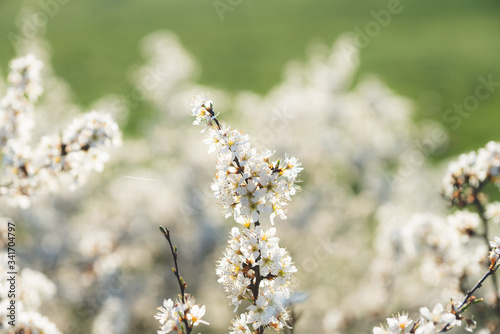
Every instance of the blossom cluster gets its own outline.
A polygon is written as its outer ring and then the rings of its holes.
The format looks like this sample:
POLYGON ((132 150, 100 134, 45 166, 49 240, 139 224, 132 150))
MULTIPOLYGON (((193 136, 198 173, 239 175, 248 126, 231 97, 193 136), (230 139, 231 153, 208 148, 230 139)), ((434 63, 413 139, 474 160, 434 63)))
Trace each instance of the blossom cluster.
POLYGON ((459 207, 463 207, 468 204, 472 203, 476 198, 477 191, 479 191, 486 181, 491 180, 498 185, 498 177, 500 173, 500 143, 490 141, 484 148, 480 148, 477 152, 473 151, 459 156, 457 161, 450 163, 446 175, 443 179, 443 195, 449 200, 451 204, 459 207))
POLYGON ((200 324, 210 324, 202 319, 205 313, 205 306, 200 307, 196 303, 195 298, 188 294, 185 294, 184 297, 179 296, 175 303, 172 299, 164 300, 163 304, 164 305, 158 308, 159 312, 155 316, 156 319, 160 321, 161 327, 157 334, 166 334, 174 331, 178 333, 189 333, 192 328, 200 324))
POLYGON ((445 311, 444 307, 439 303, 435 305, 432 311, 425 307, 420 308, 420 318, 416 323, 409 317, 408 313, 402 313, 387 319, 387 326, 374 327, 373 334, 398 334, 403 333, 426 334, 435 334, 441 332, 445 327, 448 328, 455 325, 460 325, 461 322, 459 321, 454 313, 445 311))
POLYGON ((192 115, 196 117, 193 124, 204 126, 204 130, 208 129, 207 137, 204 141, 209 145, 209 152, 218 151, 218 159, 216 164, 217 172, 211 188, 220 202, 222 214, 227 218, 234 214, 235 221, 247 227, 258 222, 261 214, 269 214, 272 224, 276 216, 286 220, 286 212, 285 208, 291 199, 301 188, 296 185, 298 173, 303 169, 296 158, 286 156, 284 160, 271 160, 274 153, 267 149, 258 149, 252 146, 249 141, 249 136, 237 130, 231 130, 217 120, 212 104, 203 94, 198 94, 192 101, 192 115))
MULTIPOLYGON (((43 273, 27 268, 21 269, 18 277, 17 288, 16 309, 17 313, 13 315, 16 319, 12 319, 9 307, 11 299, 7 294, 10 289, 7 272, 11 271, 4 265, 0 264, 0 333, 11 334, 34 333, 61 334, 57 326, 46 317, 41 315, 39 311, 44 301, 50 300, 54 295, 56 291, 55 285, 43 273)), ((7 252, 0 252, 0 256, 5 259, 7 256, 7 252)))
POLYGON ((30 138, 30 132, 34 126, 33 116, 34 108, 33 104, 39 97, 42 93, 43 89, 40 83, 40 73, 43 67, 43 63, 36 58, 32 53, 27 56, 13 60, 10 64, 11 71, 8 77, 9 86, 4 97, 0 101, 0 147, 4 147, 10 140, 14 139, 22 143, 26 143, 30 138))
MULTIPOLYGON (((481 244, 471 244, 472 237, 479 235, 477 228, 481 222, 478 214, 465 211, 458 211, 448 217, 444 225, 437 217, 427 216, 416 216, 418 223, 410 223, 414 229, 410 234, 415 236, 413 241, 403 241, 403 249, 407 252, 414 247, 412 252, 416 256, 425 258, 430 253, 434 258, 432 265, 434 269, 429 269, 430 262, 424 263, 427 276, 434 272, 439 275, 434 280, 445 280, 453 283, 457 291, 461 290, 460 284, 463 284, 468 276, 477 275, 483 266, 483 262, 485 251, 481 244)), ((471 332, 475 329, 477 324, 473 317, 467 318, 462 313, 478 299, 473 296, 474 291, 482 286, 482 282, 490 275, 494 275, 499 266, 500 256, 500 237, 495 237, 493 241, 489 241, 490 250, 489 257, 491 263, 487 273, 468 293, 459 307, 452 300, 449 312, 445 312, 442 304, 437 304, 431 313, 426 307, 420 309, 420 319, 415 323, 409 318, 407 312, 387 319, 387 326, 374 327, 373 334, 380 334, 411 333, 416 334, 433 334, 447 331, 455 326, 461 326, 465 323, 465 330, 471 332)))
POLYGON ((487 249, 480 239, 474 237, 479 234, 480 218, 477 213, 462 210, 454 213, 444 218, 431 214, 414 214, 402 229, 399 247, 401 256, 405 256, 406 265, 415 262, 419 263, 423 279, 428 283, 434 285, 439 282, 447 281, 447 287, 459 291, 459 278, 473 277, 479 274, 483 268, 482 263, 487 249))
POLYGON ((6 94, 0 101, 0 151, 2 156, 1 171, 0 195, 8 197, 10 203, 24 208, 30 206, 31 198, 39 192, 56 190, 60 181, 66 181, 73 187, 80 185, 90 171, 102 171, 104 163, 110 159, 107 149, 120 143, 120 132, 117 125, 109 114, 93 111, 76 118, 61 134, 47 135, 39 139, 37 147, 32 147, 30 140, 32 131, 34 127, 34 104, 43 91, 40 81, 40 72, 44 66, 33 54, 11 61, 11 72, 8 77, 9 87, 6 94))
POLYGON ((268 215, 273 226, 275 216, 286 219, 285 209, 292 197, 301 189, 296 184, 298 175, 302 169, 301 164, 296 158, 286 156, 284 160, 272 160, 273 152, 267 149, 256 149, 249 141, 249 136, 238 130, 231 130, 218 120, 213 108, 213 104, 204 94, 200 93, 191 100, 192 114, 195 118, 193 124, 203 126, 202 132, 207 132, 205 141, 209 146, 208 152, 218 151, 217 170, 212 189, 219 201, 223 215, 227 218, 233 215, 236 222, 243 225, 243 229, 233 228, 226 249, 217 264, 216 273, 228 296, 230 305, 235 305, 234 313, 243 300, 248 301, 247 312, 238 316, 232 323, 231 333, 263 333, 264 329, 270 327, 279 330, 288 325, 289 317, 287 306, 293 274, 297 271, 288 252, 279 246, 275 228, 265 229, 261 228, 261 215, 268 215))
POLYGON ((381 325, 380 327, 374 327, 373 334, 389 334, 404 333, 408 333, 412 326, 413 320, 409 318, 407 313, 403 313, 386 319, 387 323, 387 328, 381 325))
MULTIPOLYGON (((407 224, 399 230, 400 238, 395 244, 404 259, 412 258, 421 262, 421 270, 426 280, 437 282, 444 281, 453 294, 464 300, 458 307, 452 302, 450 312, 441 323, 434 321, 432 325, 426 321, 425 310, 421 309, 422 318, 409 329, 411 323, 406 314, 388 320, 388 328, 375 327, 373 333, 409 333, 424 334, 444 332, 455 326, 461 326, 464 322, 466 331, 472 331, 476 326, 476 321, 463 315, 470 305, 483 300, 498 314, 500 308, 499 296, 496 276, 492 278, 493 287, 489 298, 480 299, 474 296, 475 291, 480 288, 485 280, 496 273, 500 256, 500 238, 496 237, 491 242, 488 234, 490 223, 499 223, 499 202, 489 203, 483 189, 489 182, 498 183, 500 160, 500 144, 490 141, 486 147, 460 156, 458 160, 449 164, 447 173, 443 181, 443 194, 452 205, 463 210, 458 210, 444 219, 436 215, 428 214, 414 215, 407 224), (489 257, 490 263, 487 271, 471 290, 466 289, 467 283, 480 274, 485 268, 485 255, 490 247, 489 257), (470 206, 476 213, 463 208, 470 206)), ((442 306, 436 306, 432 314, 442 313, 442 306)))
POLYGON ((109 114, 100 113, 96 111, 92 111, 74 120, 63 132, 61 138, 55 136, 42 138, 38 155, 39 160, 43 160, 44 166, 50 170, 51 174, 56 174, 60 172, 66 172, 73 178, 75 182, 79 182, 79 178, 93 170, 100 172, 104 169, 104 165, 110 158, 109 153, 103 148, 116 146, 120 144, 120 139, 118 126, 109 114))
POLYGON ((492 265, 496 265, 500 260, 500 237, 494 237, 494 240, 489 242, 492 249, 490 252, 489 258, 490 258, 492 265))
MULTIPOLYGON (((223 257, 217 263, 216 272, 219 277, 218 282, 222 284, 228 296, 230 304, 235 306, 235 312, 244 299, 256 303, 247 307, 247 314, 234 321, 238 326, 247 329, 248 324, 253 324, 254 329, 264 326, 282 329, 288 319, 287 310, 283 302, 290 298, 290 288, 292 284, 292 276, 297 270, 293 264, 291 258, 285 249, 278 246, 279 238, 275 236, 276 232, 275 228, 264 230, 259 226, 252 230, 246 228, 241 231, 234 226, 231 231, 231 236, 223 257)), ((241 333, 236 329, 233 333, 241 333)))

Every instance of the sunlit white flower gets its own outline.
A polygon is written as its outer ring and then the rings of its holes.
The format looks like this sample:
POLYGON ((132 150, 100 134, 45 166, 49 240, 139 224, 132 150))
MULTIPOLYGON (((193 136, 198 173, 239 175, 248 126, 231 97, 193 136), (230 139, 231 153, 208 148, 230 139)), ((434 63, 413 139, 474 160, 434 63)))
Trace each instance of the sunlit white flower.
POLYGON ((244 313, 235 319, 231 321, 231 326, 229 327, 230 331, 230 334, 251 334, 252 332, 248 326, 249 322, 247 320, 247 315, 248 314, 244 313))
POLYGON ((200 92, 191 99, 190 104, 192 107, 192 116, 196 117, 192 125, 201 125, 205 127, 211 124, 212 120, 216 117, 212 109, 213 107, 212 101, 207 100, 208 95, 200 92))
POLYGON ((276 230, 272 228, 266 231, 257 226, 254 231, 246 228, 240 231, 237 227, 231 230, 231 238, 228 242, 228 246, 224 252, 224 256, 217 263, 216 272, 228 296, 229 303, 235 306, 235 312, 243 300, 248 300, 256 302, 247 308, 248 312, 246 320, 253 324, 254 328, 272 324, 281 328, 287 318, 286 311, 283 301, 290 298, 290 288, 292 284, 292 278, 296 270, 287 251, 278 245, 279 239, 275 236, 276 230), (258 289, 259 295, 254 297, 251 285, 259 282, 258 289))
POLYGON ((398 314, 398 315, 391 318, 387 318, 387 323, 391 331, 396 332, 400 331, 401 333, 405 333, 411 329, 410 325, 414 322, 409 317, 407 313, 401 313, 403 314, 398 314))
POLYGON ((449 164, 447 173, 443 180, 443 195, 453 203, 461 207, 468 203, 470 195, 469 187, 476 189, 489 178, 498 185, 500 170, 500 143, 490 141, 484 148, 480 148, 477 152, 473 151, 466 154, 461 154, 456 161, 449 164))
POLYGON ((431 328, 437 328, 442 329, 445 325, 453 326, 456 320, 456 316, 449 312, 445 312, 443 305, 439 303, 434 306, 432 313, 427 307, 423 307, 420 309, 421 317, 421 325, 422 329, 417 333, 428 333, 431 328), (432 322, 432 326, 428 324, 432 322), (425 330, 422 328, 427 328, 425 330))
POLYGON ((212 187, 221 207, 221 211, 226 218, 232 215, 236 221, 248 227, 252 224, 260 221, 262 215, 269 216, 273 224, 276 216, 286 220, 286 213, 285 209, 292 197, 300 191, 300 187, 295 184, 298 175, 303 168, 297 158, 286 156, 284 160, 271 161, 273 152, 266 149, 257 149, 251 145, 249 136, 237 130, 230 130, 223 122, 219 123, 213 115, 212 104, 206 101, 206 96, 198 94, 193 100, 193 115, 197 117, 194 124, 200 124, 202 119, 207 120, 202 125, 214 125, 208 128, 206 142, 209 146, 209 152, 218 151, 218 159, 216 165, 217 172, 212 187))
POLYGON ((490 252, 490 258, 493 263, 498 262, 500 258, 500 237, 494 237, 494 241, 489 241, 490 246, 492 249, 490 252))
POLYGON ((209 323, 201 319, 204 316, 205 312, 205 308, 204 304, 201 308, 197 305, 193 305, 189 310, 189 312, 187 316, 188 320, 192 323, 192 326, 196 326, 200 324, 200 323, 207 324, 208 326, 209 323))
POLYGON ((196 300, 190 294, 185 294, 184 297, 185 302, 182 301, 180 296, 175 302, 172 299, 164 300, 163 305, 164 306, 158 307, 158 311, 155 315, 155 318, 159 321, 161 326, 157 334, 162 334, 169 333, 173 331, 178 331, 182 328, 186 328, 186 324, 190 329, 201 324, 210 324, 202 319, 205 313, 205 306, 200 307, 196 304, 196 300))
POLYGON ((14 329, 14 333, 32 333, 61 334, 56 325, 52 322, 46 317, 37 312, 31 311, 27 311, 23 312, 20 312, 18 321, 16 321, 16 326, 14 329))

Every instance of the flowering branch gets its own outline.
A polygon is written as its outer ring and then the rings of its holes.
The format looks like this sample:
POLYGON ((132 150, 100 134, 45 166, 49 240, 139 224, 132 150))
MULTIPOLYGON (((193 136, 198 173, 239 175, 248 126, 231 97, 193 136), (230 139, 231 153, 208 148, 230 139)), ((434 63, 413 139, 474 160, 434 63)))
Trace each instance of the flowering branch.
POLYGON ((181 293, 175 303, 170 299, 164 301, 162 307, 158 307, 159 312, 154 316, 161 323, 161 328, 158 334, 165 334, 174 331, 183 334, 190 334, 194 327, 202 323, 208 325, 209 323, 201 319, 205 313, 205 306, 200 307, 196 303, 195 298, 185 292, 187 284, 181 276, 180 277, 178 266, 177 247, 172 244, 169 230, 160 225, 160 230, 168 242, 174 262, 174 266, 172 270, 177 279, 181 293))
POLYGON ((462 313, 466 311, 470 305, 474 304, 482 300, 473 296, 474 292, 481 288, 483 283, 489 276, 494 275, 500 264, 497 263, 500 256, 500 238, 495 237, 495 242, 490 242, 493 248, 490 254, 491 264, 486 273, 475 285, 472 289, 468 291, 462 302, 458 307, 452 302, 450 311, 445 313, 442 304, 437 304, 431 313, 425 306, 420 309, 421 316, 415 323, 409 318, 407 313, 398 314, 392 318, 387 318, 387 329, 383 326, 373 328, 373 334, 397 334, 401 333, 418 334, 431 334, 447 332, 455 326, 460 326, 463 319, 466 324, 466 330, 470 331, 477 326, 474 320, 462 316, 462 313))
MULTIPOLYGON (((457 320, 465 319, 461 315, 462 312, 466 311, 471 304, 474 304, 480 301, 482 301, 473 296, 475 291, 482 287, 482 283, 491 275, 493 275, 492 277, 493 279, 495 273, 498 268, 498 265, 496 266, 492 263, 485 275, 480 279, 472 289, 468 291, 461 304, 456 308, 452 303, 452 312, 455 316, 457 320)), ((446 332, 451 329, 452 323, 447 323, 440 332, 446 332)), ((471 319, 466 319, 467 324, 472 328, 475 327, 475 322, 471 319)))
MULTIPOLYGON (((490 262, 488 270, 474 286, 471 290, 467 291, 461 304, 457 306, 452 302, 450 311, 443 314, 444 308, 438 303, 431 314, 427 308, 421 308, 421 317, 415 324, 406 313, 387 319, 388 329, 382 326, 373 328, 373 334, 400 333, 429 334, 447 332, 455 326, 460 326, 463 319, 466 324, 466 330, 471 331, 476 327, 476 321, 467 318, 462 315, 470 306, 483 300, 475 297, 474 293, 481 287, 486 279, 491 276, 494 287, 495 301, 495 310, 497 314, 500 310, 500 301, 498 297, 498 288, 495 274, 499 266, 500 254, 500 237, 495 237, 493 241, 489 241, 488 232, 488 225, 490 221, 498 221, 498 203, 489 204, 486 208, 483 203, 487 202, 487 196, 481 191, 490 181, 500 187, 500 143, 491 142, 477 151, 460 155, 458 161, 450 163, 447 173, 443 180, 443 196, 449 200, 450 206, 462 208, 472 204, 479 214, 464 213, 463 217, 477 217, 477 220, 465 224, 454 221, 461 232, 469 237, 477 235, 483 239, 491 249, 489 256, 490 262), (482 222, 484 231, 480 234, 475 232, 474 228, 479 225, 479 218, 482 222)), ((456 219, 455 214, 451 221, 456 219)))
POLYGON ((30 144, 31 132, 35 125, 34 117, 35 103, 43 91, 40 81, 40 72, 43 67, 42 63, 31 54, 14 60, 10 63, 11 71, 8 77, 9 86, 5 96, 0 101, 0 153, 1 159, 0 182, 0 196, 6 196, 11 204, 25 208, 29 207, 32 197, 40 192, 55 189, 59 181, 66 179, 73 188, 79 185, 88 173, 93 170, 101 172, 105 162, 109 161, 109 154, 106 149, 120 144, 120 133, 117 125, 110 115, 94 111, 77 118, 59 135, 48 135, 41 138, 37 147, 33 149, 30 144))
MULTIPOLYGON (((487 197, 481 190, 490 182, 499 185, 500 171, 500 144, 495 142, 489 142, 485 148, 479 149, 477 153, 473 151, 467 154, 460 155, 458 161, 451 163, 448 168, 448 175, 443 179, 444 186, 443 195, 450 200, 450 204, 462 208, 470 204, 474 205, 481 219, 483 227, 482 237, 488 247, 490 244, 488 233, 489 227, 489 222, 483 202, 487 201, 487 197)), ((500 312, 500 297, 498 291, 498 284, 496 276, 492 276, 492 280, 495 298, 495 307, 497 312, 500 312)))
POLYGON ((290 289, 293 284, 291 279, 296 270, 287 251, 279 246, 275 228, 262 229, 260 217, 268 214, 272 225, 276 216, 286 220, 285 207, 300 189, 295 183, 298 174, 302 169, 296 158, 286 156, 284 160, 270 160, 274 153, 266 149, 257 149, 250 144, 248 135, 236 130, 231 130, 218 120, 213 108, 213 102, 206 99, 207 95, 199 94, 192 99, 192 115, 196 117, 193 124, 204 126, 203 132, 207 131, 207 137, 204 141, 209 145, 209 152, 218 151, 217 170, 212 189, 219 201, 223 215, 227 218, 233 215, 236 222, 243 225, 243 229, 232 227, 230 235, 230 240, 222 258, 217 263, 216 272, 227 293, 230 304, 235 306, 234 313, 245 299, 252 304, 246 308, 247 311, 232 321, 231 334, 247 333, 262 334, 266 328, 271 327, 278 331, 288 325, 289 319, 288 301, 290 297, 290 289), (249 323, 254 330, 250 330, 249 323))

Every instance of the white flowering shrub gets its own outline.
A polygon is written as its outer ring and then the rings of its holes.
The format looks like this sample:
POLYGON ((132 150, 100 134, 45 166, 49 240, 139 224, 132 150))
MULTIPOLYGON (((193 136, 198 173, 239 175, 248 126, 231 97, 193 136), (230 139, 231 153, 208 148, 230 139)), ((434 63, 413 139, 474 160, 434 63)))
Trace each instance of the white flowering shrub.
MULTIPOLYGON (((45 275, 40 272, 26 268, 22 269, 17 277, 12 279, 13 276, 8 273, 13 271, 3 262, 0 266, 0 332, 7 334, 36 333, 61 334, 56 325, 46 317, 40 314, 42 303, 50 300, 55 295, 56 287, 45 275), (12 306, 8 291, 17 293, 16 305, 12 306), (18 290, 13 289, 11 285, 16 285, 18 290)), ((7 252, 1 251, 0 255, 3 259, 7 259, 7 252)))
POLYGON ((499 288, 495 274, 500 266, 500 238, 495 236, 492 241, 489 230, 495 222, 496 212, 496 202, 490 203, 484 189, 490 184, 497 185, 500 165, 499 143, 490 142, 478 151, 460 155, 458 160, 449 164, 447 173, 443 179, 443 196, 449 203, 451 207, 456 207, 462 211, 456 211, 444 220, 434 217, 419 217, 413 225, 403 248, 406 253, 412 253, 416 256, 426 256, 425 273, 435 277, 434 280, 444 280, 449 288, 455 291, 455 296, 451 300, 446 312, 442 304, 436 304, 432 313, 425 307, 420 309, 420 318, 415 322, 409 318, 407 312, 387 319, 387 325, 373 328, 373 334, 394 333, 405 333, 428 334, 446 332, 458 326, 464 326, 467 331, 472 332, 477 326, 477 321, 466 313, 470 308, 473 313, 476 304, 482 302, 481 313, 476 314, 476 319, 481 319, 484 333, 493 333, 499 328, 500 308, 499 288), (493 284, 490 288, 490 298, 480 298, 476 296, 477 290, 482 287, 484 281, 490 276, 493 284), (478 277, 481 277, 475 285, 470 287, 466 285, 478 277), (465 207, 472 207, 476 212, 465 211, 465 207))
MULTIPOLYGON (((38 195, 48 192, 55 192, 60 185, 73 189, 82 184, 91 171, 102 171, 105 163, 110 159, 109 148, 120 145, 120 132, 116 123, 110 115, 95 111, 75 117, 69 125, 58 133, 36 137, 37 130, 36 114, 38 110, 36 103, 43 91, 41 74, 44 64, 32 54, 11 61, 7 84, 0 101, 0 198, 12 208, 27 209, 38 195)), ((40 272, 26 268, 17 273, 16 260, 16 232, 15 225, 11 219, 1 217, 0 244, 5 251, 0 252, 2 259, 0 274, 0 332, 8 334, 35 333, 61 334, 56 325, 40 313, 42 302, 50 300, 56 294, 56 285, 40 272)))
MULTIPOLYGON (((211 188, 220 202, 222 214, 226 217, 234 216, 236 222, 243 225, 243 231, 233 228, 223 257, 217 263, 216 272, 228 296, 229 302, 236 312, 243 301, 251 302, 246 311, 231 322, 230 333, 264 333, 265 328, 271 327, 279 331, 285 328, 293 328, 294 320, 289 317, 291 275, 297 271, 286 251, 278 246, 279 239, 275 237, 276 229, 262 230, 260 224, 262 213, 269 213, 272 225, 276 215, 286 219, 281 205, 276 205, 282 196, 287 200, 300 189, 292 184, 302 169, 296 158, 286 158, 281 169, 279 160, 271 162, 272 152, 252 149, 248 136, 236 130, 231 131, 217 119, 212 102, 200 93, 192 101, 195 124, 204 126, 203 132, 208 132, 205 141, 209 146, 209 152, 218 150, 217 173, 211 188), (285 176, 280 188, 279 176, 285 176)), ((452 299, 447 311, 440 302, 435 305, 432 312, 426 307, 420 307, 421 317, 415 323, 406 312, 387 319, 387 326, 373 327, 373 334, 388 334, 403 333, 428 334, 445 332, 463 325, 468 332, 476 328, 477 322, 463 314, 470 306, 482 301, 473 295, 489 275, 493 277, 500 264, 500 238, 496 237, 494 241, 488 241, 488 216, 494 217, 492 208, 487 215, 485 207, 485 195, 479 192, 489 180, 495 182, 498 173, 495 143, 488 143, 490 155, 483 152, 481 161, 469 161, 465 167, 455 163, 449 165, 453 175, 444 179, 443 195, 461 208, 468 204, 474 204, 478 212, 458 211, 451 215, 444 221, 430 215, 416 215, 413 222, 405 232, 408 240, 402 244, 404 253, 415 258, 425 253, 430 261, 421 265, 426 271, 434 273, 447 281, 448 286, 465 295, 460 305, 452 299), (474 242, 477 236, 486 241, 487 247, 491 247, 487 272, 471 290, 463 290, 468 277, 480 271, 486 251, 484 246, 474 242), (469 166, 477 164, 486 170, 481 178, 476 176, 478 172, 469 166), (482 220, 483 232, 477 233, 482 220), (468 202, 454 200, 466 197, 468 202), (449 191, 450 178, 454 189, 449 191)), ((165 329, 166 310, 172 309, 173 301, 167 300, 159 318, 164 334, 176 329, 180 333, 191 333, 180 329, 191 328, 196 324, 183 326, 173 323, 165 329)), ((498 309, 499 302, 496 280, 494 279, 494 293, 493 308, 498 309)), ((186 325, 190 315, 186 313, 186 325)))
MULTIPOLYGON (((258 149, 252 146, 247 135, 237 130, 232 130, 217 119, 212 102, 201 93, 194 97, 191 103, 193 107, 192 114, 196 118, 193 124, 202 126, 207 137, 204 141, 209 145, 209 152, 218 151, 217 172, 212 185, 212 189, 218 199, 222 214, 227 218, 233 216, 235 221, 243 226, 243 230, 233 226, 224 256, 217 262, 216 272, 219 277, 218 282, 223 285, 231 305, 235 306, 234 313, 245 300, 248 304, 246 311, 233 320, 230 333, 263 333, 266 328, 274 328, 278 331, 293 322, 289 315, 288 302, 291 296, 290 289, 293 284, 293 274, 297 271, 287 250, 279 247, 275 228, 263 229, 261 223, 263 217, 269 214, 270 222, 274 225, 274 216, 286 219, 285 206, 300 189, 295 183, 298 175, 302 168, 296 158, 287 156, 284 160, 272 160, 273 152, 267 149, 258 149)), ((170 299, 165 301, 156 317, 162 326, 159 333, 168 333, 175 330, 179 333, 190 333, 192 328, 198 324, 192 318, 199 319, 205 312, 205 306, 199 308, 194 302, 188 303, 184 294, 184 283, 179 279, 181 293, 179 301, 175 303, 170 299)), ((172 249, 175 263, 177 258, 176 250, 172 249)), ((178 273, 177 262, 173 272, 178 273)), ((170 241, 168 231, 164 236, 170 241)))
MULTIPOLYGON (((498 254, 499 204, 494 196, 497 177, 493 144, 466 161, 467 166, 456 163, 446 178, 442 201, 439 184, 447 166, 428 163, 427 156, 439 152, 448 140, 440 124, 414 121, 414 103, 394 93, 376 77, 357 76, 359 58, 355 42, 344 36, 333 47, 311 46, 305 61, 287 64, 281 81, 263 95, 250 92, 230 92, 197 84, 198 65, 173 33, 157 32, 145 37, 140 47, 145 60, 132 75, 130 93, 104 99, 96 105, 148 104, 157 112, 153 120, 144 120, 139 128, 144 130, 142 137, 126 138, 107 168, 92 177, 77 192, 65 193, 64 188, 50 196, 37 196, 28 211, 6 203, 27 205, 37 193, 55 190, 56 185, 79 184, 90 170, 100 170, 107 157, 84 144, 92 142, 103 148, 114 142, 114 133, 107 120, 89 117, 72 123, 77 114, 66 85, 51 73, 42 76, 51 89, 36 104, 36 113, 50 115, 30 129, 29 150, 2 165, 2 192, 30 191, 30 195, 2 196, 0 211, 25 227, 18 256, 32 267, 42 271, 58 288, 43 312, 64 333, 135 333, 166 332, 219 333, 285 332, 304 333, 370 333, 401 332, 432 333, 445 329, 460 333, 477 325, 475 332, 485 334, 499 331, 492 272, 485 278, 484 287, 466 295, 489 270, 498 254), (155 226, 165 224, 181 247, 177 260, 185 280, 175 282, 166 263, 170 257, 155 226), (202 95, 192 101, 195 122, 205 130, 200 136, 192 128, 186 102, 199 91, 210 91, 217 108, 202 95), (22 161, 28 161, 28 175, 23 175, 22 161), (55 136, 40 139, 73 123, 55 136), (296 198, 299 171, 302 189, 296 198), (232 126, 224 126, 215 110, 232 126), (454 206, 451 213, 446 207, 446 202, 454 206), (36 174, 35 164, 44 167, 36 174), (284 152, 293 152, 299 161, 284 152)), ((6 234, 1 223, 0 236, 6 234)))
POLYGON ((35 103, 43 91, 41 84, 40 72, 43 65, 32 53, 24 57, 13 60, 10 65, 11 71, 8 77, 8 87, 4 97, 0 101, 0 138, 1 168, 0 195, 6 198, 11 204, 26 208, 30 206, 31 198, 40 192, 54 190, 60 181, 64 180, 73 187, 80 185, 90 171, 102 171, 104 163, 110 159, 106 148, 118 145, 120 141, 120 133, 117 125, 110 115, 94 111, 77 118, 59 134, 47 135, 37 140, 38 144, 34 148, 31 144, 31 132, 35 126, 35 103))

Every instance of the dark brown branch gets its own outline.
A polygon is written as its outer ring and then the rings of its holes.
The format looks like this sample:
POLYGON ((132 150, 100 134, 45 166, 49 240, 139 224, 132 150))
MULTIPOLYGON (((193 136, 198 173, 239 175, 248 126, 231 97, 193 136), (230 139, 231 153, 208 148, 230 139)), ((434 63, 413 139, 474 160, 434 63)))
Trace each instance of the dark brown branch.
MULTIPOLYGON (((180 289, 181 293, 181 297, 182 303, 186 304, 185 295, 185 290, 187 285, 183 278, 180 276, 179 271, 177 257, 177 247, 173 246, 172 242, 170 238, 170 231, 166 228, 160 225, 159 228, 168 242, 170 247, 171 252, 174 262, 174 266, 172 270, 177 279, 180 289)), ((185 314, 182 320, 186 327, 186 334, 190 334, 192 330, 189 325, 185 314)))
MULTIPOLYGON (((498 267, 495 267, 493 263, 489 268, 485 275, 480 279, 472 289, 468 291, 464 299, 460 305, 457 309, 458 315, 457 313, 457 317, 464 309, 468 304, 475 291, 482 287, 483 282, 491 275, 493 275, 492 277, 496 277, 494 275, 496 271, 498 267)), ((449 331, 450 327, 450 324, 446 324, 440 332, 445 332, 449 331)))
POLYGON ((461 309, 466 305, 469 299, 473 294, 474 292, 480 288, 481 288, 482 284, 489 276, 494 274, 496 272, 495 271, 491 266, 488 270, 488 272, 480 279, 472 289, 468 291, 463 301, 458 308, 461 312, 462 311, 461 309))
MULTIPOLYGON (((489 243, 488 228, 488 221, 485 215, 485 209, 483 205, 479 199, 480 192, 485 183, 481 183, 478 188, 474 192, 474 200, 473 202, 481 218, 483 225, 483 238, 488 248, 490 247, 489 243)), ((495 298, 495 307, 497 312, 500 312, 500 297, 498 293, 498 284, 497 279, 495 275, 492 275, 492 281, 494 290, 495 298)))
POLYGON ((172 268, 173 272, 176 277, 177 278, 181 293, 182 302, 184 303, 185 301, 185 289, 187 285, 182 278, 179 273, 177 258, 177 254, 176 247, 174 247, 172 243, 170 237, 170 231, 162 226, 159 226, 160 230, 168 241, 174 262, 174 264, 175 268, 172 268))

